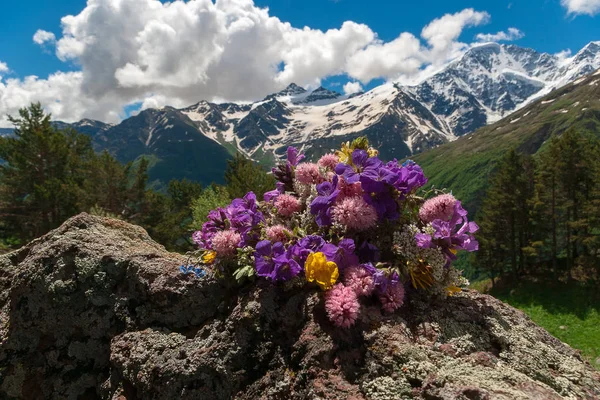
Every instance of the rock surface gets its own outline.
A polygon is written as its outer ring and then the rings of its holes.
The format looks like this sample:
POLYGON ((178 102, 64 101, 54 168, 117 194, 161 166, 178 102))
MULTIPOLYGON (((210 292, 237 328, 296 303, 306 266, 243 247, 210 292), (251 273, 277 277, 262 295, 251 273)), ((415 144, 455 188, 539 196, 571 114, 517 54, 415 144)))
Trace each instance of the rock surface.
POLYGON ((14 399, 356 399, 525 399, 600 398, 600 376, 573 350, 530 321, 524 314, 491 297, 468 291, 442 302, 428 302, 411 292, 410 300, 396 315, 382 316, 375 305, 352 330, 335 329, 327 320, 319 293, 307 288, 285 288, 259 284, 235 292, 216 281, 181 275, 177 267, 186 261, 152 241, 143 229, 119 221, 82 214, 67 221, 63 226, 15 252, 0 257, 0 398, 14 399))

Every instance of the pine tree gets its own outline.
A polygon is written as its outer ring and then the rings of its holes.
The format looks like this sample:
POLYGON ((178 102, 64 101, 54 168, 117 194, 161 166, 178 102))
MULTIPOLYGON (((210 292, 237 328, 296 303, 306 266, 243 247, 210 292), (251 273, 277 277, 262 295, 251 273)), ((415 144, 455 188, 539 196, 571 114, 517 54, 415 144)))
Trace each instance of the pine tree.
POLYGON ((64 220, 80 211, 85 182, 90 163, 94 156, 89 137, 78 133, 71 129, 59 131, 51 123, 50 115, 45 114, 40 104, 36 103, 19 111, 19 118, 8 117, 15 126, 14 137, 0 137, 0 156, 5 162, 0 168, 0 215, 6 228, 25 240, 36 237, 60 225, 64 220))
POLYGON ((478 220, 481 228, 478 238, 480 242, 480 249, 476 257, 476 262, 480 269, 487 271, 493 280, 504 273, 509 272, 516 276, 526 272, 528 253, 524 250, 530 247, 531 234, 530 229, 530 206, 533 195, 533 162, 530 157, 518 154, 515 150, 511 150, 497 163, 496 170, 490 180, 490 185, 481 209, 478 220))
POLYGON ((237 153, 233 159, 227 161, 227 165, 225 173, 225 180, 227 184, 227 189, 230 195, 234 198, 240 198, 250 191, 254 192, 259 200, 265 192, 275 189, 275 179, 262 167, 238 153, 237 153))

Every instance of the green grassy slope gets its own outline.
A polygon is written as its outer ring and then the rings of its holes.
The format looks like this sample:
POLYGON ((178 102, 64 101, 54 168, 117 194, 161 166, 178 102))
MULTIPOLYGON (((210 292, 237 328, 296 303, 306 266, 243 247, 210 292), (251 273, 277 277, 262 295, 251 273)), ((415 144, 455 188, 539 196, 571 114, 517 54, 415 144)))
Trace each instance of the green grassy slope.
POLYGON ((581 351, 582 355, 596 368, 600 370, 600 295, 593 283, 583 284, 578 282, 564 283, 523 281, 513 285, 503 284, 501 288, 493 288, 489 294, 525 312, 533 321, 547 330, 560 340, 581 351))
POLYGON ((455 141, 414 156, 413 159, 422 166, 432 185, 438 188, 451 189, 456 196, 461 199, 468 209, 472 211, 477 209, 485 192, 490 174, 493 170, 496 162, 506 151, 514 147, 529 154, 535 154, 553 134, 559 134, 571 127, 592 132, 600 136, 600 71, 596 73, 552 92, 543 98, 499 121, 455 141))

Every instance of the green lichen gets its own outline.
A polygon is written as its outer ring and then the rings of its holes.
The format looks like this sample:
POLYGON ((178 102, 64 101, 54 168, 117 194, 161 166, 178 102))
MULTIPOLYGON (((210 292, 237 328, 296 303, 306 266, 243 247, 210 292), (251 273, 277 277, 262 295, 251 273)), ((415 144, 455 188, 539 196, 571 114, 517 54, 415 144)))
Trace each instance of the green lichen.
POLYGON ((408 381, 403 377, 395 379, 388 376, 382 376, 363 384, 361 388, 367 399, 372 400, 396 400, 406 398, 412 398, 412 388, 408 381))

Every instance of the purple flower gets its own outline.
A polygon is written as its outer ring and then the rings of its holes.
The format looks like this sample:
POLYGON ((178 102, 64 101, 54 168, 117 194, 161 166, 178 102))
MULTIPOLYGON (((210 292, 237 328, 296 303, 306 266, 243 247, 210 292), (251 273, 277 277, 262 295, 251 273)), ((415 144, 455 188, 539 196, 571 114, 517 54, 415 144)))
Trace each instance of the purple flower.
POLYGON ((288 280, 298 275, 302 270, 299 264, 293 259, 289 250, 287 252, 282 242, 271 243, 268 239, 260 242, 256 245, 255 256, 255 264, 257 276, 264 277, 275 281, 282 280, 288 280))
POLYGON ((399 217, 398 208, 398 204, 396 200, 389 191, 387 191, 376 193, 365 193, 362 198, 369 204, 373 206, 377 212, 380 221, 385 220, 395 220, 399 217))
POLYGON ((451 261, 457 259, 455 254, 457 250, 465 250, 471 252, 478 250, 478 243, 473 235, 479 228, 475 222, 469 222, 466 217, 468 212, 462 208, 460 201, 457 201, 454 208, 454 212, 450 221, 446 221, 439 219, 434 220, 431 224, 434 230, 433 235, 422 233, 415 234, 415 239, 418 246, 422 248, 433 248, 438 247, 446 256, 448 266, 451 261))
POLYGON ((219 207, 218 209, 210 211, 207 217, 208 221, 204 223, 201 230, 195 232, 192 236, 194 242, 198 244, 200 248, 207 249, 212 249, 211 241, 215 234, 219 231, 227 229, 227 221, 228 221, 225 209, 219 207))
POLYGON ((359 259, 361 263, 370 263, 372 262, 377 263, 380 259, 380 252, 378 248, 374 245, 368 242, 369 241, 364 241, 360 247, 357 252, 359 259))
POLYGON ((263 198, 265 202, 271 202, 277 199, 278 196, 285 193, 285 184, 281 182, 276 182, 276 189, 273 190, 265 193, 263 198))
POLYGON ((420 167, 412 160, 408 160, 400 166, 397 160, 394 160, 387 163, 387 168, 396 174, 398 178, 392 185, 400 192, 405 195, 412 192, 425 185, 428 181, 420 167))
POLYGON ((389 191, 389 189, 398 179, 398 175, 392 171, 382 166, 378 168, 370 168, 365 170, 360 177, 361 186, 366 193, 379 193, 389 191))
POLYGON ((281 254, 276 255, 273 260, 275 264, 274 276, 273 280, 281 280, 283 281, 291 279, 299 275, 302 270, 302 268, 299 264, 293 257, 292 253, 291 248, 281 254))
POLYGON ((231 204, 225 209, 225 213, 229 221, 231 228, 242 236, 241 246, 246 246, 250 242, 254 240, 258 237, 255 228, 261 223, 265 221, 262 213, 257 208, 256 195, 252 192, 250 192, 242 198, 233 200, 231 204))
POLYGON ((359 265, 366 270, 369 274, 373 275, 379 270, 371 263, 365 263, 359 265))
POLYGON ((316 221, 319 226, 326 226, 331 225, 331 208, 340 192, 340 191, 337 187, 338 181, 338 177, 334 175, 332 182, 324 182, 316 186, 318 195, 312 202, 310 206, 311 214, 316 215, 316 221))
POLYGON ((339 269, 342 270, 348 267, 359 265, 358 255, 354 254, 355 250, 355 241, 349 238, 345 238, 340 241, 337 246, 330 243, 324 245, 321 250, 326 256, 328 261, 332 261, 336 263, 339 269))
POLYGON ((374 282, 376 288, 379 293, 386 293, 389 287, 401 284, 398 273, 394 270, 390 275, 389 271, 383 270, 378 269, 373 275, 374 282))
POLYGON ((297 148, 290 146, 289 146, 287 150, 287 160, 290 165, 295 167, 296 166, 305 158, 305 154, 300 154, 297 148))
POLYGON ((335 171, 337 175, 342 175, 347 183, 350 184, 358 182, 363 174, 367 174, 369 176, 376 176, 378 173, 378 169, 384 164, 376 157, 369 158, 368 153, 364 150, 354 150, 352 154, 352 165, 341 163, 336 166, 335 171))
POLYGON ((425 248, 431 248, 432 246, 432 236, 429 234, 423 233, 419 233, 415 235, 415 238, 417 242, 418 247, 425 248))
POLYGON ((300 240, 297 244, 292 247, 291 253, 294 258, 300 261, 303 266, 309 254, 320 251, 326 243, 324 239, 317 235, 308 235, 300 240))

